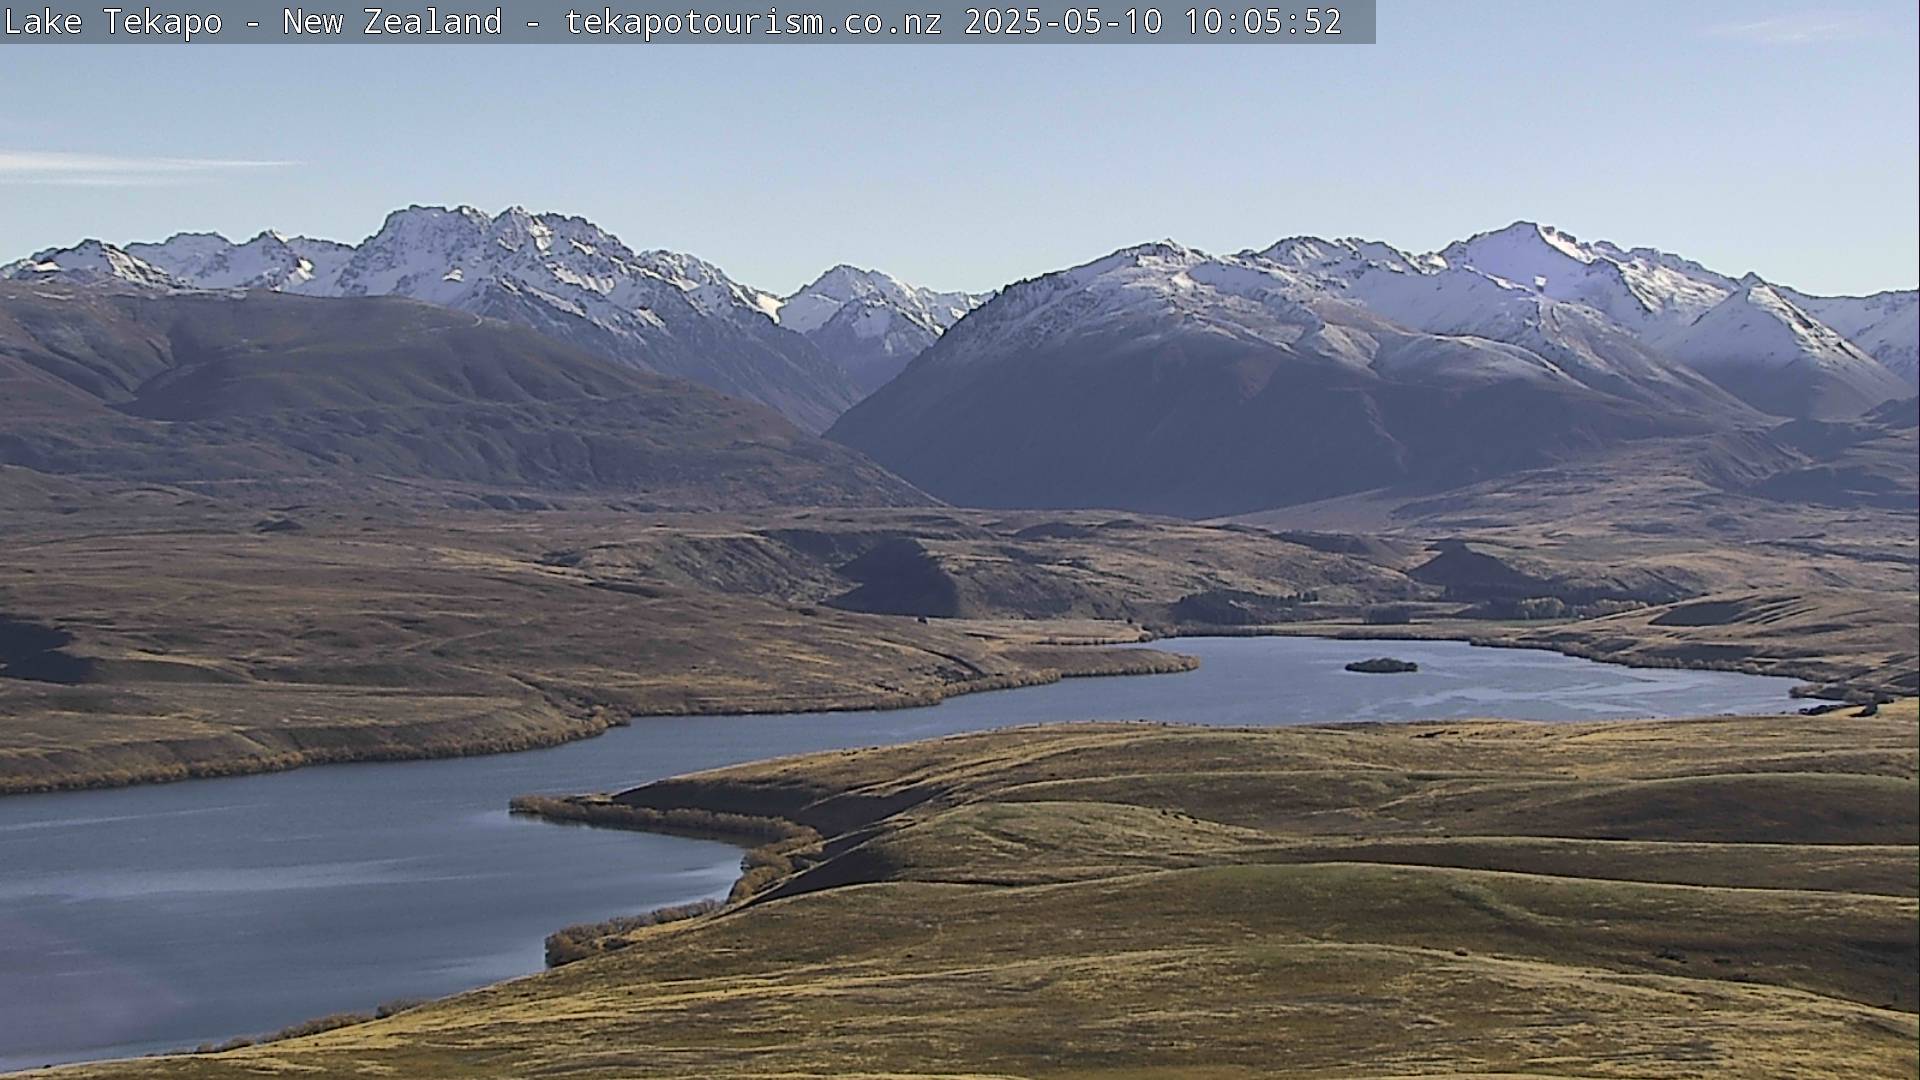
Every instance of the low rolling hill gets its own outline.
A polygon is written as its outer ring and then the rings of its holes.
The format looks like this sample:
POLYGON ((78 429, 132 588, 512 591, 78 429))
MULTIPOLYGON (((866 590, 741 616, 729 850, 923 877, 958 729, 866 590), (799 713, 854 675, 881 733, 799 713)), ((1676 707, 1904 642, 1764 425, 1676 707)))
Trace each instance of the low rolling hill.
POLYGON ((727 909, 655 926, 638 919, 570 930, 564 967, 324 1034, 209 1054, 79 1067, 75 1077, 229 1078, 270 1074, 503 1077, 729 1076, 1002 1077, 1620 1077, 1913 1075, 1920 976, 1916 968, 1914 725, 1910 706, 1899 715, 1564 725, 1465 723, 1231 730, 1105 724, 1031 728, 767 762, 670 780, 616 795, 519 803, 566 821, 728 827, 757 848, 727 909))

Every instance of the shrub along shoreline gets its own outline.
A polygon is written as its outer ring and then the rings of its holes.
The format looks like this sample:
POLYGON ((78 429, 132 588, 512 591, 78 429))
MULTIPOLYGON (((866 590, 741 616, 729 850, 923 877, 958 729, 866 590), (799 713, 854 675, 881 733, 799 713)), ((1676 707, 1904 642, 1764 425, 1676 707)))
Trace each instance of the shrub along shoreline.
POLYGON ((650 832, 723 842, 747 848, 741 860, 741 874, 724 900, 712 899, 654 909, 645 913, 561 928, 545 939, 545 958, 549 968, 629 946, 633 931, 721 912, 747 901, 819 856, 823 838, 812 828, 778 817, 719 812, 689 807, 658 808, 627 805, 605 795, 565 796, 521 795, 510 800, 510 812, 557 823, 650 832))

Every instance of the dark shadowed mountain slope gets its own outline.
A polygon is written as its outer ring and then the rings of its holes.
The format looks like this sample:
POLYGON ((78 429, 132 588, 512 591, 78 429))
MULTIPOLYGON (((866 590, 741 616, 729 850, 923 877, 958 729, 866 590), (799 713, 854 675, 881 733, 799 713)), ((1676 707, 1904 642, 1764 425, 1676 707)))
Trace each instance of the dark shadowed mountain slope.
POLYGON ((189 294, 0 282, 0 392, 8 406, 0 425, 0 463, 48 473, 184 484, 285 485, 321 480, 619 495, 643 504, 697 507, 785 504, 911 504, 926 497, 855 453, 805 434, 769 410, 676 380, 654 376, 494 320, 389 297, 319 299, 273 294, 189 294))
POLYGON ((613 235, 578 217, 512 208, 492 216, 471 207, 410 207, 390 214, 379 232, 354 246, 268 232, 238 245, 214 234, 180 234, 164 242, 119 248, 90 241, 69 249, 53 249, 0 268, 0 277, 63 282, 119 281, 200 289, 256 289, 325 297, 398 296, 511 321, 646 371, 696 382, 726 394, 771 406, 808 431, 819 432, 859 395, 844 369, 805 338, 774 323, 777 299, 734 281, 716 266, 692 256, 668 251, 633 251, 613 235))
POLYGON ((1219 259, 1169 243, 1127 249, 1087 265, 1014 285, 961 321, 896 379, 842 417, 828 435, 860 449, 937 496, 963 504, 1003 506, 1110 506, 1194 516, 1231 514, 1388 486, 1439 489, 1550 463, 1638 439, 1740 426, 1756 419, 1750 410, 1704 381, 1639 350, 1632 359, 1661 375, 1593 360, 1581 367, 1514 343, 1477 336, 1416 332, 1335 298, 1256 258, 1219 259))

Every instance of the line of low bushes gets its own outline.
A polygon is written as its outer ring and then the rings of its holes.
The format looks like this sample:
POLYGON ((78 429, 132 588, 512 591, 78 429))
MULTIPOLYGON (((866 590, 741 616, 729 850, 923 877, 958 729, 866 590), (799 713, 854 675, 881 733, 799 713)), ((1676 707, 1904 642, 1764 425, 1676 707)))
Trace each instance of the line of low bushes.
POLYGON ((605 952, 616 951, 632 943, 624 935, 645 928, 694 918, 720 910, 724 905, 720 900, 708 899, 692 903, 662 907, 639 915, 621 916, 595 923, 576 924, 550 934, 545 940, 545 961, 549 969, 605 952))
POLYGON ((819 849, 822 837, 813 829, 782 818, 729 813, 689 807, 659 808, 628 805, 603 796, 561 797, 525 795, 510 800, 511 812, 560 822, 689 836, 749 846, 741 861, 742 872, 724 902, 713 900, 667 907, 641 914, 563 928, 546 939, 547 966, 555 967, 633 944, 626 935, 644 928, 702 916, 742 902, 797 872, 819 849))
POLYGON ((818 834, 806 827, 784 819, 680 807, 663 809, 631 806, 603 797, 558 797, 523 794, 510 800, 510 812, 561 822, 675 834, 731 842, 743 841, 761 843, 802 838, 817 840, 818 834))
POLYGON ((355 1011, 336 1013, 299 1022, 258 1038, 238 1037, 216 1044, 210 1043, 198 1045, 193 1052, 197 1054, 220 1053, 255 1045, 270 1043, 313 1035, 389 1017, 427 1003, 420 999, 405 998, 382 1003, 371 1012, 355 1011))

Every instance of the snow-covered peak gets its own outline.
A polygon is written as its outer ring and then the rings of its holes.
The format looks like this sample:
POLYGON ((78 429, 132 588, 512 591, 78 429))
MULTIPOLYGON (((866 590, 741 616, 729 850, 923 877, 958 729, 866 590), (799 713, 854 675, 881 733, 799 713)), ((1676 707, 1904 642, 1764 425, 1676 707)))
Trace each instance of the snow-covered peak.
POLYGON ((888 273, 844 264, 836 265, 787 298, 771 301, 765 306, 783 328, 802 334, 848 370, 857 388, 868 393, 886 383, 960 319, 989 298, 982 294, 938 291, 905 283, 888 273))
POLYGON ((1834 330, 1810 316, 1755 273, 1747 273, 1738 282, 1738 288, 1694 322, 1667 335, 1658 342, 1698 367, 1729 363, 1762 366, 1779 366, 1794 363, 1813 363, 1826 368, 1876 367, 1876 363, 1834 330))
POLYGON ((510 211, 500 215, 501 228, 496 229, 494 219, 473 207, 454 208, 414 206, 390 213, 379 231, 359 245, 334 282, 336 291, 343 295, 406 295, 432 302, 447 303, 451 290, 437 286, 456 272, 461 279, 479 278, 489 264, 506 261, 533 244, 523 221, 516 221, 510 211))
POLYGON ((1415 256, 1383 242, 1355 238, 1327 239, 1300 235, 1280 241, 1261 251, 1248 254, 1276 266, 1312 276, 1350 282, 1369 270, 1381 270, 1394 273, 1416 273, 1429 272, 1440 267, 1434 256, 1415 256))
POLYGON ((1282 273, 1297 282, 1297 296, 1310 294, 1353 304, 1401 326, 1430 333, 1503 336, 1502 330, 1538 322, 1544 307, 1557 303, 1535 289, 1519 286, 1503 278, 1463 265, 1452 265, 1439 254, 1414 255, 1384 243, 1370 240, 1293 237, 1258 252, 1244 253, 1242 259, 1282 273))
POLYGON ((392 213, 379 232, 360 245, 338 278, 339 291, 350 294, 400 293, 443 304, 472 290, 500 285, 580 304, 607 304, 630 313, 648 312, 659 302, 661 286, 669 286, 704 315, 768 317, 770 297, 763 291, 739 284, 715 266, 691 255, 657 250, 636 253, 620 239, 584 218, 511 207, 492 217, 472 207, 415 207, 392 213))
POLYGON ((1865 296, 1816 296, 1776 285, 1776 290, 1799 308, 1842 335, 1902 379, 1911 387, 1920 381, 1920 295, 1916 290, 1888 291, 1865 296))
POLYGON ((95 239, 89 239, 69 248, 48 249, 0 268, 0 278, 20 280, 58 281, 79 284, 122 282, 142 287, 168 289, 180 288, 183 284, 162 269, 117 246, 95 239))
POLYGON ((1092 328, 1134 320, 1179 319, 1198 326, 1284 338, 1318 332, 1326 349, 1366 352, 1364 337, 1410 332, 1518 346, 1588 383, 1648 385, 1700 379, 1687 369, 1812 367, 1879 393, 1882 378, 1858 364, 1863 354, 1911 388, 1916 381, 1920 306, 1913 291, 1858 297, 1818 297, 1777 286, 1752 273, 1736 279, 1670 252, 1581 239, 1551 225, 1523 220, 1419 255, 1377 240, 1297 236, 1236 256, 1217 257, 1168 239, 1139 245, 1008 287, 982 319, 964 318, 990 297, 920 288, 881 271, 840 264, 784 299, 735 281, 713 264, 681 252, 633 249, 587 219, 513 206, 493 215, 471 206, 412 206, 390 213, 376 234, 353 246, 266 230, 239 244, 213 233, 183 233, 157 244, 114 246, 97 241, 43 252, 0 269, 0 276, 175 288, 272 289, 320 296, 396 295, 526 323, 661 371, 689 375, 727 392, 794 407, 767 379, 789 384, 802 377, 837 387, 795 413, 815 427, 831 418, 833 398, 853 390, 839 374, 817 370, 841 365, 861 389, 872 389, 953 328, 968 327, 966 336, 1012 332, 1037 341, 1061 327, 1092 328), (722 338, 730 343, 722 374, 708 361, 722 338))
POLYGON ((980 358, 1016 355, 1066 341, 1108 335, 1138 344, 1172 332, 1229 335, 1284 347, 1324 328, 1325 323, 1299 301, 1301 290, 1296 278, 1276 267, 1239 256, 1217 257, 1170 240, 1127 247, 1085 264, 1011 285, 947 332, 938 351, 943 363, 968 363, 980 358))
POLYGON ((1833 329, 1814 318, 1775 287, 1750 273, 1719 303, 1690 324, 1672 330, 1652 341, 1653 346, 1715 379, 1759 407, 1779 415, 1833 418, 1852 416, 1878 403, 1912 393, 1911 386, 1833 329))
POLYGON ((1551 226, 1529 221, 1517 221, 1503 228, 1479 234, 1449 245, 1439 253, 1449 264, 1476 268, 1524 283, 1566 271, 1570 265, 1586 267, 1599 259, 1598 251, 1580 243, 1577 237, 1551 226))
MULTIPOLYGON (((907 285, 883 271, 860 268, 842 263, 829 269, 787 299, 787 303, 799 303, 803 305, 836 305, 856 301, 876 301, 904 308, 914 306, 920 293, 927 292, 907 285)), ((783 323, 802 330, 809 327, 794 324, 795 319, 803 323, 811 320, 796 310, 783 319, 783 323)))
POLYGON ((1645 246, 1623 249, 1610 242, 1602 240, 1590 244, 1592 250, 1614 262, 1624 264, 1639 263, 1663 268, 1684 276, 1724 288, 1730 287, 1732 283, 1728 277, 1697 262, 1676 254, 1645 246))
POLYGON ((1763 312, 1788 330, 1798 345, 1805 349, 1865 359, 1864 355, 1835 331, 1809 316, 1774 287, 1756 274, 1750 272, 1739 279, 1740 288, 1714 309, 1701 318, 1724 317, 1737 310, 1749 307, 1763 312))
POLYGON ((264 231, 243 244, 235 244, 215 233, 181 233, 159 244, 130 244, 127 250, 193 287, 216 289, 260 289, 311 292, 319 281, 322 289, 328 276, 337 272, 352 250, 342 245, 287 236, 273 231, 264 231))
POLYGON ((636 253, 616 237, 583 218, 512 207, 492 215, 472 206, 410 206, 390 213, 375 234, 354 246, 265 231, 238 245, 214 233, 190 233, 123 251, 96 244, 38 255, 4 271, 10 276, 101 275, 184 288, 277 290, 317 296, 398 296, 519 323, 645 369, 685 377, 732 395, 773 405, 806 427, 820 430, 857 395, 847 375, 803 338, 780 329, 772 319, 778 301, 764 292, 732 281, 719 268, 691 256, 659 251, 636 253))
POLYGON ((126 246, 129 252, 160 266, 163 259, 175 266, 184 268, 189 276, 197 267, 221 257, 235 248, 235 244, 224 236, 213 232, 194 233, 180 232, 160 243, 133 243, 126 246))
POLYGON ((1523 221, 1449 245, 1437 254, 1449 266, 1474 269, 1536 291, 1550 299, 1586 305, 1636 333, 1687 324, 1726 297, 1736 283, 1683 259, 1645 248, 1626 250, 1605 241, 1589 244, 1553 226, 1523 221))
POLYGON ((1130 268, 1151 273, 1165 270, 1189 267, 1211 259, 1207 253, 1169 239, 1164 239, 1125 247, 1070 272, 1091 270, 1094 276, 1103 275, 1114 269, 1130 268))
POLYGON ((1057 350, 1084 357, 1151 348, 1159 341, 1182 341, 1178 356, 1221 349, 1289 358, 1293 362, 1397 381, 1457 384, 1513 379, 1571 384, 1575 378, 1550 359, 1526 347, 1470 335, 1439 336, 1418 333, 1372 315, 1343 295, 1332 269, 1358 269, 1355 276, 1395 273, 1377 264, 1409 267, 1409 259, 1382 244, 1297 238, 1259 253, 1217 256, 1170 241, 1129 247, 1082 265, 1011 286, 951 330, 922 362, 951 368, 1016 360, 1057 350))
POLYGON ((771 317, 776 304, 766 292, 735 282, 716 266, 690 255, 660 250, 636 252, 616 236, 583 218, 511 207, 494 216, 466 207, 412 207, 389 216, 379 233, 360 244, 336 278, 341 294, 398 294, 441 305, 523 321, 662 372, 683 375, 725 392, 775 405, 806 426, 821 430, 855 395, 848 377, 803 339, 780 330, 771 317))
POLYGON ((1383 316, 1422 329, 1444 332, 1531 319, 1552 304, 1576 304, 1636 335, 1689 323, 1725 297, 1737 283, 1694 262, 1649 248, 1624 249, 1604 241, 1588 243, 1552 225, 1519 221, 1448 245, 1436 253, 1415 255, 1378 241, 1293 237, 1249 256, 1297 274, 1344 299, 1363 304, 1383 316))
POLYGON ((804 334, 818 330, 850 304, 870 312, 866 317, 873 324, 885 313, 893 313, 936 336, 986 299, 986 295, 958 291, 944 292, 907 284, 885 272, 838 264, 778 304, 777 317, 783 326, 804 334))
POLYGON ((239 245, 216 233, 180 233, 161 243, 133 244, 125 251, 92 241, 74 248, 41 253, 12 267, 17 273, 107 274, 129 280, 208 289, 261 288, 327 296, 400 295, 453 307, 471 306, 479 292, 502 289, 556 303, 577 314, 599 304, 648 322, 666 289, 706 315, 770 320, 780 304, 770 293, 734 282, 717 267, 690 255, 664 251, 634 252, 616 237, 583 218, 510 207, 493 216, 473 206, 414 206, 392 211, 375 234, 356 246, 265 231, 239 245))
POLYGON ((918 291, 885 272, 857 267, 844 263, 838 264, 819 275, 813 282, 799 291, 844 300, 872 297, 901 301, 918 291))
POLYGON ((1048 295, 1082 294, 1124 306, 1131 300, 1165 296, 1192 289, 1194 284, 1185 272, 1212 259, 1208 254, 1167 239, 1126 247, 1086 263, 1010 286, 1003 294, 1019 293, 1025 301, 1048 295))
MULTIPOLYGON (((1301 288, 1356 306, 1400 326, 1433 334, 1477 337, 1527 348, 1588 385, 1693 401, 1700 408, 1726 408, 1724 390, 1780 415, 1802 415, 1793 398, 1726 372, 1740 366, 1780 370, 1803 367, 1823 375, 1789 380, 1822 398, 1821 408, 1837 412, 1880 399, 1887 380, 1864 365, 1861 351, 1755 274, 1736 280, 1679 257, 1647 248, 1626 249, 1605 242, 1587 243, 1551 226, 1522 222, 1450 245, 1434 255, 1410 256, 1378 243, 1295 238, 1246 257, 1294 276, 1301 288), (1708 376, 1721 390, 1706 385, 1690 368, 1708 376)), ((1899 341, 1912 339, 1894 329, 1888 355, 1902 357, 1899 341)))

